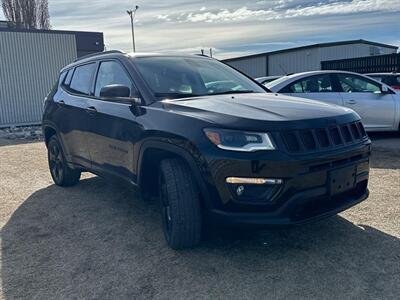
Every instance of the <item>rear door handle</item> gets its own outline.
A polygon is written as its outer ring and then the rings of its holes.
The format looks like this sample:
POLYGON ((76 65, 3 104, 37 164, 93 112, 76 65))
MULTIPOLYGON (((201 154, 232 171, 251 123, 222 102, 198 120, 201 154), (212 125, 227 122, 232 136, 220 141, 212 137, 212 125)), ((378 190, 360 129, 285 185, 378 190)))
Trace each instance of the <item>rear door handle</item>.
POLYGON ((97 111, 97 109, 95 107, 91 106, 86 109, 88 111, 86 112, 92 113, 96 113, 97 111))
POLYGON ((65 101, 64 100, 60 100, 57 102, 61 105, 65 105, 65 101))
POLYGON ((351 99, 353 100, 349 100, 345 102, 348 104, 356 104, 357 102, 358 101, 351 99))

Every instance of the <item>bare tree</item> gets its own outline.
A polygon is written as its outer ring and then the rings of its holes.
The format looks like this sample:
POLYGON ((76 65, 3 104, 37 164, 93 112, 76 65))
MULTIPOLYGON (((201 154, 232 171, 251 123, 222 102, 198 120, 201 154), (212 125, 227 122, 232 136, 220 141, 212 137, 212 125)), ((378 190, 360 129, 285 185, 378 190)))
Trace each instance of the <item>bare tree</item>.
POLYGON ((2 0, 2 8, 5 16, 8 21, 12 23, 15 27, 19 28, 30 29, 51 29, 50 19, 47 0, 2 0))
POLYGON ((39 0, 38 15, 38 27, 42 29, 51 29, 50 18, 48 6, 48 0, 39 0))

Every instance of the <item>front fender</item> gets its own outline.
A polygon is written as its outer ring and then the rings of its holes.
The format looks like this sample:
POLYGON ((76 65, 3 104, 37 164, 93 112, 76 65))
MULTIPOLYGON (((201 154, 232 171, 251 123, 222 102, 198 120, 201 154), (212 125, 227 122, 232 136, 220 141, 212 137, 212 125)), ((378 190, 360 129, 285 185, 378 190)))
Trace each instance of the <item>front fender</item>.
POLYGON ((146 151, 152 149, 156 149, 167 152, 175 156, 179 157, 185 161, 189 167, 199 188, 206 207, 211 207, 211 200, 209 190, 206 183, 204 179, 206 167, 204 164, 206 162, 202 160, 201 155, 195 147, 190 143, 180 139, 180 142, 174 141, 170 139, 148 139, 142 143, 139 151, 137 167, 138 181, 139 187, 143 182, 143 159, 146 151))

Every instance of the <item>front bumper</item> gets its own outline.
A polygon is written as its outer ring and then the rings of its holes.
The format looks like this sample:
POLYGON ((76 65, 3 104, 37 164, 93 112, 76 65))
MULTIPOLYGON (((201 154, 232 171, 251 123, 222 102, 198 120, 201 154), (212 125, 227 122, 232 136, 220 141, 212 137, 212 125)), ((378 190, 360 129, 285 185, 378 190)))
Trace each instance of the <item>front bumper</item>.
POLYGON ((282 226, 289 225, 299 225, 309 223, 323 219, 341 212, 359 203, 368 198, 370 192, 366 188, 354 195, 348 194, 335 197, 327 197, 324 192, 323 188, 318 188, 297 196, 287 201, 285 205, 275 211, 267 213, 248 213, 228 212, 214 209, 209 212, 209 216, 211 220, 227 224, 258 225, 282 226))
POLYGON ((208 209, 209 216, 212 220, 226 223, 237 224, 282 225, 293 225, 307 223, 336 214, 349 208, 364 200, 368 197, 369 159, 371 149, 369 139, 357 145, 332 152, 315 154, 306 156, 293 156, 280 152, 273 152, 265 154, 252 154, 250 159, 241 154, 242 157, 219 157, 215 155, 208 157, 209 177, 209 183, 217 191, 212 207, 208 209), (235 195, 233 188, 226 182, 226 178, 231 176, 257 178, 271 178, 284 179, 282 186, 266 199, 241 199, 235 195), (343 170, 354 169, 351 187, 341 192, 332 182, 341 181, 343 177, 350 176, 343 170))

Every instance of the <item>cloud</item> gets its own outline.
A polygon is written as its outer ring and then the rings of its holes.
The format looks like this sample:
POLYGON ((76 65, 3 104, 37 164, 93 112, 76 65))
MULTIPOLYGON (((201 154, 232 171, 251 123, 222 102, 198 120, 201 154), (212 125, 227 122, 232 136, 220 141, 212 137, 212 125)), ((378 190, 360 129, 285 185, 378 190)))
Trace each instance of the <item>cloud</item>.
POLYGON ((178 18, 179 21, 198 22, 216 22, 233 21, 244 20, 255 17, 257 18, 262 17, 266 17, 269 13, 273 13, 272 11, 258 10, 250 10, 245 6, 232 11, 225 9, 216 12, 191 13, 189 13, 185 16, 178 18))
POLYGON ((370 12, 400 12, 400 1, 396 0, 354 0, 350 2, 335 2, 322 5, 300 8, 286 10, 285 16, 291 17, 325 15, 365 13, 370 12))
MULTIPOLYGON (((185 13, 169 18, 169 21, 182 22, 227 22, 249 20, 255 20, 264 21, 289 18, 318 16, 327 15, 335 15, 352 14, 374 12, 400 12, 400 0, 367 0, 339 1, 323 3, 321 2, 313 3, 315 2, 308 3, 309 5, 304 6, 293 0, 280 0, 275 2, 276 4, 275 8, 265 9, 250 9, 246 6, 235 9, 223 9, 211 11, 207 11, 202 8, 200 13, 193 12, 185 13), (297 3, 297 7, 284 10, 289 4, 293 5, 297 3)), ((259 1, 255 3, 261 5, 265 4, 269 1, 259 1)))

